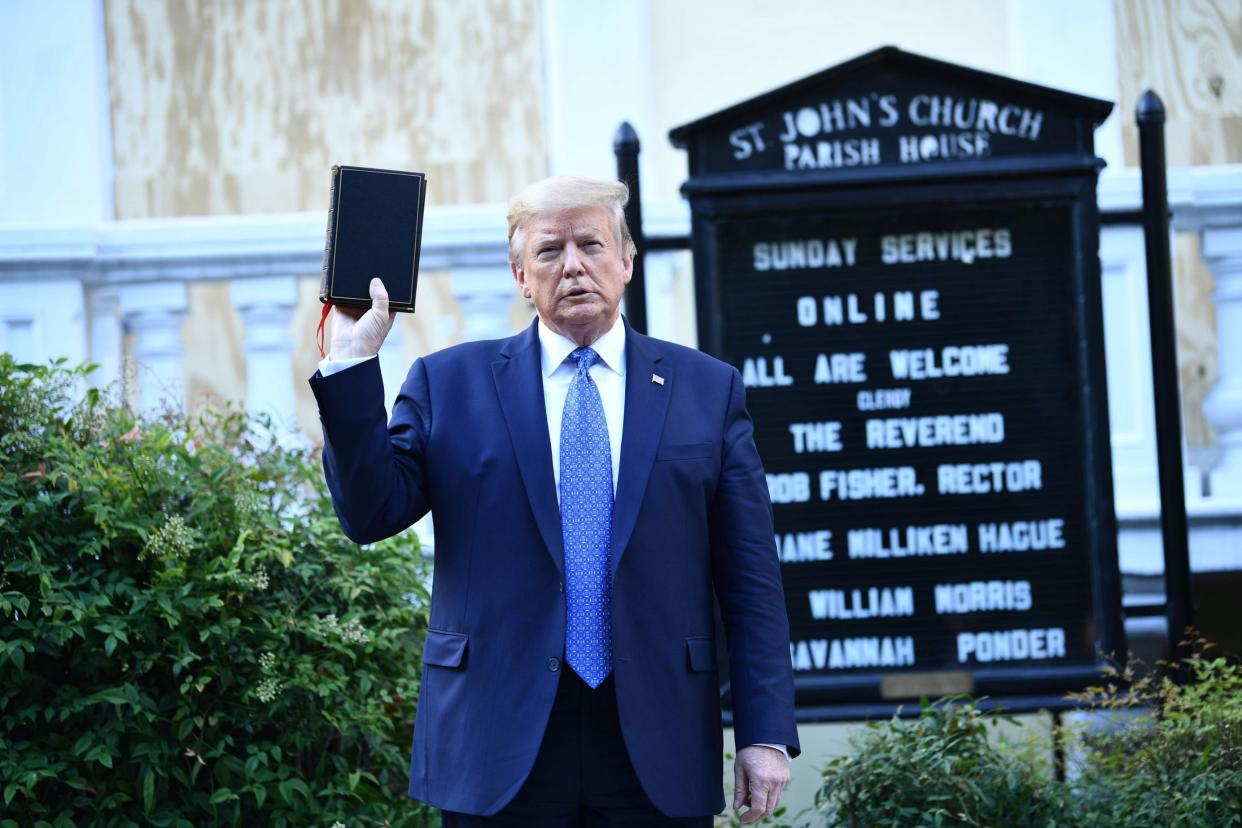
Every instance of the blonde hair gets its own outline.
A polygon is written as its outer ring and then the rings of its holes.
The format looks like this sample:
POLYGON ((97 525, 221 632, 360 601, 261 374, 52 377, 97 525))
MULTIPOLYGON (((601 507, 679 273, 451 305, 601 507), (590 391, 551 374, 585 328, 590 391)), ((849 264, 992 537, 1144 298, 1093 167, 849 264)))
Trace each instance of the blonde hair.
POLYGON ((608 181, 575 176, 557 176, 543 179, 527 186, 510 201, 508 215, 509 258, 512 263, 519 263, 523 248, 525 225, 532 217, 570 210, 599 207, 611 210, 616 220, 617 237, 621 243, 624 256, 636 255, 636 248, 625 219, 624 209, 629 197, 628 187, 620 181, 608 181))

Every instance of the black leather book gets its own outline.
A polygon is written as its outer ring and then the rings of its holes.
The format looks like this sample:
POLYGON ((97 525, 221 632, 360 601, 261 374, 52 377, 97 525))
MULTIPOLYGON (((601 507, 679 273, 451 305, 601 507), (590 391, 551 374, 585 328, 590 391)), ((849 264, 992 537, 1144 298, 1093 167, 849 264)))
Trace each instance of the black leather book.
POLYGON ((374 276, 381 278, 389 295, 391 311, 414 312, 427 177, 422 173, 348 166, 333 166, 320 297, 321 301, 349 307, 370 308, 369 282, 374 276))

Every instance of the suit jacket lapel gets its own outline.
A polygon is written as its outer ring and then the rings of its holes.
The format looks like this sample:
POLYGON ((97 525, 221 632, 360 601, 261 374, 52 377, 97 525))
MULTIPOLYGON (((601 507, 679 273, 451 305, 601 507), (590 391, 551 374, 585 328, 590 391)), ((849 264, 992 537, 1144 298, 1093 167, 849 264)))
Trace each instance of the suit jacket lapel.
POLYGON ((523 333, 513 337, 501 353, 501 358, 492 364, 493 376, 524 486, 540 533, 558 571, 563 574, 563 542, 559 508, 556 497, 542 379, 540 350, 535 324, 523 333))
POLYGON ((612 567, 614 574, 632 534, 660 440, 667 410, 672 382, 670 366, 661 365, 662 357, 648 338, 633 331, 626 321, 626 367, 624 415, 617 493, 614 502, 611 539, 612 567), (655 374, 663 376, 664 385, 652 381, 655 374))

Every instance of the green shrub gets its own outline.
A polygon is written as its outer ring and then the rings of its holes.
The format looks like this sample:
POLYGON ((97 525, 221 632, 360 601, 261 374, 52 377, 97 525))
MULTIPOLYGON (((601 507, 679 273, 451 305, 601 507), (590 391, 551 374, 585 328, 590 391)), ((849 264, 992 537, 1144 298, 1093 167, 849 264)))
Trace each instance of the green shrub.
POLYGON ((408 749, 428 600, 417 541, 412 532, 361 549, 341 534, 314 452, 279 445, 268 425, 231 410, 191 419, 174 412, 138 419, 94 389, 71 402, 90 368, 19 365, 0 353, 0 766, 0 826, 388 825, 429 825, 434 812, 405 798, 408 749))
POLYGON ((925 826, 989 826, 1050 828, 1066 824, 1059 790, 1031 758, 999 749, 987 733, 1002 720, 1014 723, 1012 719, 980 710, 976 701, 965 697, 948 697, 933 703, 923 700, 918 718, 904 721, 896 716, 887 722, 870 723, 865 731, 851 740, 852 754, 832 760, 824 771, 824 784, 816 797, 816 807, 829 825, 904 828, 925 826))
POLYGON ((1185 683, 1174 682, 1167 671, 1143 672, 1134 663, 1123 669, 1110 671, 1105 684, 1072 697, 1094 709, 1108 711, 1138 707, 1147 713, 1116 729, 1087 731, 1080 734, 1084 764, 1073 786, 1080 825, 1086 828, 1123 825, 1139 828, 1213 828, 1242 825, 1242 668, 1237 663, 1209 655, 1210 645, 1199 639, 1192 654, 1179 667, 1185 683))
POLYGON ((923 704, 916 720, 873 723, 851 741, 852 754, 829 762, 816 801, 817 816, 830 826, 962 826, 1098 828, 1217 828, 1242 825, 1242 666, 1221 657, 1208 657, 1210 645, 1200 639, 1196 651, 1177 666, 1178 683, 1169 670, 1150 672, 1135 662, 1105 671, 1105 683, 1068 697, 1086 708, 1107 713, 1127 711, 1135 714, 1104 727, 1101 722, 1058 728, 1052 736, 1079 756, 1068 783, 1050 780, 1045 762, 988 737, 988 731, 1006 717, 980 711, 975 699, 951 697, 923 704))

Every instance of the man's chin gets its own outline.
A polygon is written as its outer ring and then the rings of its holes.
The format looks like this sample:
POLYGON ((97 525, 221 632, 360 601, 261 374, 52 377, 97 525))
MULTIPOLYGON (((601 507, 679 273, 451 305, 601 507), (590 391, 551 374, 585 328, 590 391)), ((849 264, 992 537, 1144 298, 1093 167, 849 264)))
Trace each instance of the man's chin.
POLYGON ((614 318, 606 308, 593 308, 577 307, 571 312, 559 314, 555 321, 556 327, 566 336, 577 341, 592 341, 610 329, 614 318))

